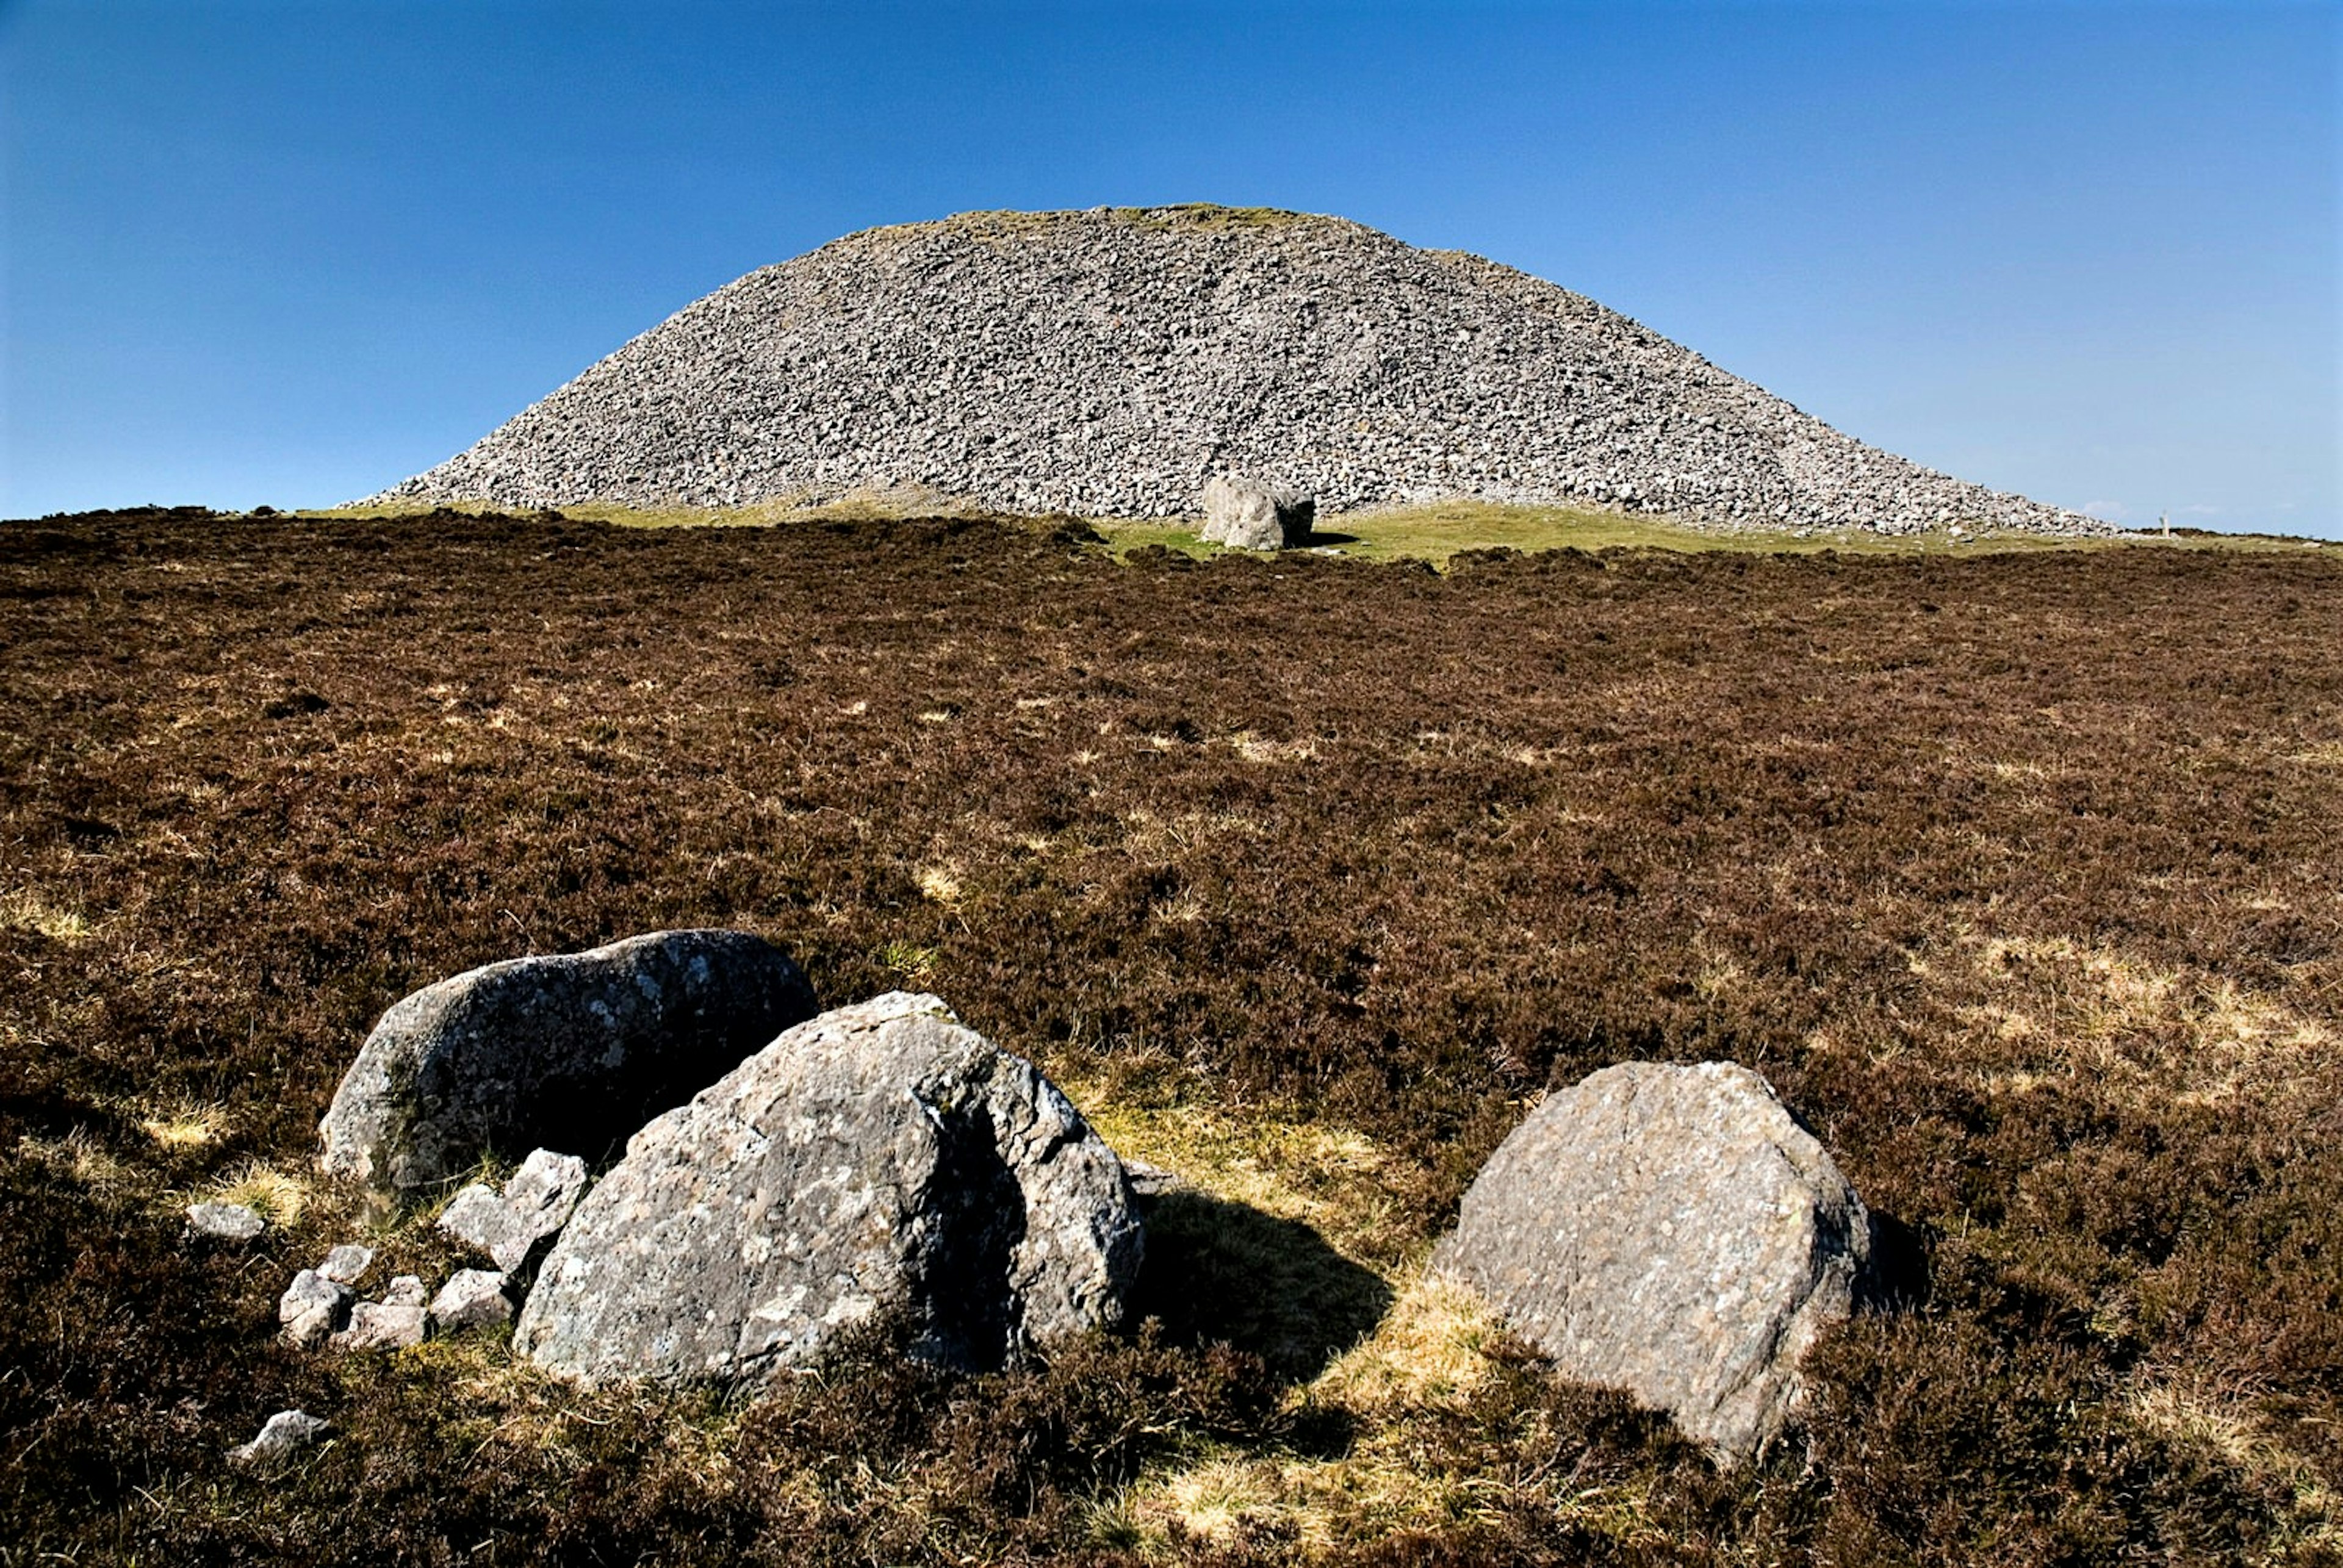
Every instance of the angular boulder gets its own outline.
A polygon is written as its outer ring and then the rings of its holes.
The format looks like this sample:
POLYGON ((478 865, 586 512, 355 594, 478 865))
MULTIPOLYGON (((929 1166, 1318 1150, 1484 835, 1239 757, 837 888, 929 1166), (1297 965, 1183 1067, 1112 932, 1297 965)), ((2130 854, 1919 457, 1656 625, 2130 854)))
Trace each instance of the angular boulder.
POLYGON ((371 1266, 376 1255, 373 1249, 360 1242, 341 1243, 330 1249, 315 1271, 326 1280, 338 1285, 354 1286, 371 1266))
POLYGON ((1201 536, 1204 541, 1235 548, 1271 550, 1297 547, 1307 541, 1314 525, 1315 502, 1312 497, 1242 479, 1215 476, 1205 484, 1202 499, 1206 518, 1201 536))
POLYGON ((892 993, 794 1027, 688 1104, 650 1122, 585 1199, 543 1265, 516 1327, 515 1347, 544 1367, 589 1385, 628 1377, 753 1382, 816 1358, 839 1330, 880 1314, 901 1325, 913 1355, 961 1369, 994 1368, 1058 1337, 1116 1323, 1141 1257, 1142 1236, 1121 1162, 1034 1066, 990 1044, 931 996, 892 993))
POLYGON ((676 930, 635 937, 583 953, 509 960, 476 969, 412 993, 385 1013, 347 1072, 322 1124, 325 1171, 387 1192, 435 1184, 490 1156, 549 1145, 599 1156, 655 1114, 681 1102, 781 1030, 816 1012, 812 990, 792 960, 751 933, 728 930, 676 930))
POLYGON ((1735 1064, 1629 1064, 1606 1069, 1547 1099, 1501 1146, 1463 1197, 1457 1230, 1435 1250, 1434 1267, 1484 1294, 1511 1327, 1572 1380, 1619 1388, 1673 1416, 1679 1427, 1727 1463, 1756 1456, 1778 1432, 1799 1398, 1798 1359, 1824 1327, 1845 1315, 1869 1253, 1869 1219, 1856 1194, 1816 1141, 1781 1106, 1762 1076, 1735 1064))
POLYGON ((532 1152, 499 1193, 482 1183, 467 1186, 450 1201, 437 1222, 438 1229, 488 1253, 502 1272, 519 1270, 543 1241, 557 1233, 567 1221, 586 1189, 588 1175, 583 1160, 539 1149, 532 1152))

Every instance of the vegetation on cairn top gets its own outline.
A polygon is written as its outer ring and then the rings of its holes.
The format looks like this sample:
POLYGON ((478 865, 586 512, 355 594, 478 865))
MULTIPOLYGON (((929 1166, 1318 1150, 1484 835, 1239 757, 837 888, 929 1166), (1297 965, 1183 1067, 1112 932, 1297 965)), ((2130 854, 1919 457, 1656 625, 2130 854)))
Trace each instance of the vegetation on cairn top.
MULTIPOLYGON (((2021 1564, 2343 1560, 2343 1146, 2337 779, 2343 763, 2343 567, 2332 551, 1457 556, 1446 575, 1337 558, 1111 555, 1073 528, 841 520, 780 528, 633 529, 542 517, 240 521, 166 513, 8 525, 0 556, 0 1562, 1215 1562, 2021 1564), (1157 1213, 1139 1331, 1003 1377, 957 1381, 893 1362, 882 1344, 765 1402, 573 1392, 517 1364, 495 1337, 349 1359, 291 1352, 271 1337, 285 1279, 370 1221, 310 1178, 317 1118, 367 1028, 401 993, 479 961, 692 923, 746 926, 789 946, 834 1001, 914 983, 1054 1074, 1116 1145, 1197 1184, 1157 1213), (1420 1264, 1473 1171, 1536 1094, 1616 1060, 1713 1058, 1762 1070, 1890 1225, 1896 1300, 1845 1324, 1815 1358, 1809 1438, 1728 1476, 1614 1397, 1560 1386, 1420 1264), (332 1417, 341 1435, 274 1479, 233 1472, 225 1452, 289 1405, 332 1417), (264 1201, 280 1223, 248 1255, 186 1244, 176 1205, 228 1189, 264 1201)), ((372 1221, 383 1274, 456 1264, 423 1209, 372 1221)))

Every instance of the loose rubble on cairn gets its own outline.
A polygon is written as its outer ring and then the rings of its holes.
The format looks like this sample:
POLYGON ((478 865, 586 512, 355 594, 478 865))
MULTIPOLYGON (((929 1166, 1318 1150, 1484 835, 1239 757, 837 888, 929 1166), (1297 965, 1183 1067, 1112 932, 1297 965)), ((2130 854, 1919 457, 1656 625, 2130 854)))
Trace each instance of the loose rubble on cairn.
POLYGON ((488 1254, 504 1273, 518 1270, 567 1222, 585 1192, 588 1173, 583 1159, 540 1149, 532 1152, 500 1192, 483 1184, 468 1185, 452 1199, 437 1221, 439 1229, 488 1254))
POLYGON ((643 334, 458 455, 371 499, 539 507, 601 500, 645 506, 817 502, 861 492, 916 490, 1014 513, 1143 518, 1190 517, 1209 477, 1250 473, 1313 496, 1329 511, 1446 498, 1609 504, 1707 527, 1857 528, 1898 535, 1954 523, 2066 535, 2108 532, 2098 520, 1962 482, 1863 444, 1587 297, 1461 252, 1419 249, 1346 219, 1298 214, 1177 206, 1054 213, 985 213, 862 232, 737 280, 643 334))
POLYGON ((185 1212, 191 1232, 216 1241, 233 1243, 247 1242, 259 1237, 266 1227, 266 1221, 256 1211, 245 1204, 217 1201, 199 1201, 187 1206, 185 1212))
MULTIPOLYGON (((1054 1341, 1120 1324, 1143 1254, 1142 1197, 1179 1186, 1176 1174, 1120 1159, 1039 1070, 966 1028, 937 997, 892 993, 786 1026, 672 1110, 638 1094, 639 1130, 598 1180, 582 1157, 535 1149, 501 1189, 469 1184, 445 1206, 437 1224, 498 1265, 458 1270, 433 1293, 419 1275, 395 1276, 375 1301, 357 1297, 376 1252, 347 1242, 295 1277, 279 1305, 284 1335, 296 1344, 351 1352, 395 1350, 432 1337, 514 1322, 514 1351, 587 1386, 629 1379, 752 1385, 817 1360, 841 1332, 870 1319, 890 1321, 910 1355, 964 1371, 1012 1365, 1054 1341)), ((1566 1377, 1619 1388, 1660 1409, 1727 1464, 1761 1453, 1797 1411, 1797 1361, 1823 1327, 1846 1314, 1869 1253, 1869 1217, 1827 1154, 1745 1068, 1625 1063, 1546 1099, 1497 1151, 1464 1198, 1457 1231, 1435 1251, 1433 1267, 1477 1291, 1566 1377)), ((418 1127, 430 1089, 415 1074, 384 1087, 365 1052, 349 1073, 372 1096, 374 1125, 418 1127)), ((739 953, 722 932, 668 932, 580 956, 670 951, 677 937, 739 953)), ((744 999, 704 984, 678 1028, 739 1016, 744 999)), ((324 1430, 287 1412, 247 1450, 276 1454, 324 1430)), ((607 1058, 611 1083, 639 1084, 641 1055, 661 1051, 652 1030, 607 1058)), ((480 1062, 516 1060, 517 1044, 479 1028, 447 1032, 480 1062)), ((769 962, 742 971, 748 1001, 770 1004, 769 962)), ((543 1017, 521 1008, 502 1013, 534 1040, 543 1017)), ((373 1174, 397 1168, 398 1146, 376 1142, 373 1174)), ((534 960, 542 977, 593 972, 534 960)), ((410 997, 385 1018, 413 1018, 410 997)))

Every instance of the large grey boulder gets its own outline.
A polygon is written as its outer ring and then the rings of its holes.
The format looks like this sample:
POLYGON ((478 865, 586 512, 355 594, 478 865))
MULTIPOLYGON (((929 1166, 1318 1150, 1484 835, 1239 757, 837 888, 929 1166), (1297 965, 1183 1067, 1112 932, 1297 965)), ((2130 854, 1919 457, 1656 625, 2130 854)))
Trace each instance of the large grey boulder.
POLYGON ((1785 1111, 1760 1075, 1734 1064, 1629 1064, 1606 1069, 1547 1099, 1501 1146, 1463 1197, 1458 1229, 1436 1249, 1433 1266, 1483 1292, 1513 1329, 1574 1380, 1619 1388, 1673 1416, 1681 1428, 1728 1463, 1756 1455, 1777 1432, 1800 1397, 1796 1363, 1819 1332, 1846 1314, 1870 1249, 1868 1218, 1855 1193, 1815 1140, 1785 1111))
POLYGON ((657 1113, 679 1103, 782 1030, 815 1013, 813 991, 792 960, 751 933, 728 930, 676 930, 635 937, 579 954, 519 959, 478 968, 410 994, 385 1013, 346 1076, 322 1124, 326 1171, 387 1191, 439 1183, 492 1154, 512 1156, 540 1144, 599 1155, 657 1113))
POLYGON ((1205 542, 1253 550, 1273 550, 1300 546, 1307 540, 1314 524, 1315 504, 1312 497, 1246 480, 1216 476, 1207 482, 1202 496, 1206 519, 1201 536, 1205 542))
POLYGON ((994 1368, 1061 1336, 1116 1323, 1141 1255, 1141 1231, 1121 1163, 1061 1094, 1029 1062, 997 1050, 932 996, 893 993, 800 1024, 686 1105, 647 1125, 581 1204, 544 1263, 516 1327, 515 1347, 546 1368, 590 1384, 628 1377, 752 1382, 817 1357, 838 1331, 878 1314, 900 1322, 916 1356, 960 1368, 994 1368))

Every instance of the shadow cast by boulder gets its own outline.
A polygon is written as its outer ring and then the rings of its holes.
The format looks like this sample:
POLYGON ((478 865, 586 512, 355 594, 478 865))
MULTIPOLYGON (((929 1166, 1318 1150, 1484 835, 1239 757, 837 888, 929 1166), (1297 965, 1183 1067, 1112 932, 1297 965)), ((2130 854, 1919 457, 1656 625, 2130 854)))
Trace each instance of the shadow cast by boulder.
POLYGON ((1179 1188, 1156 1195, 1145 1209, 1147 1251, 1131 1299, 1131 1321, 1159 1318, 1167 1339, 1176 1343, 1223 1342, 1260 1358, 1275 1377, 1292 1382, 1306 1382, 1375 1330, 1393 1301, 1391 1290, 1375 1272, 1341 1255, 1308 1225, 1192 1189, 1179 1188))
POLYGON ((1915 1312, 1926 1307, 1933 1296, 1934 1283, 1930 1257, 1932 1240, 1925 1231, 1896 1218, 1874 1211, 1869 1213, 1869 1264, 1854 1283, 1854 1306, 1864 1312, 1915 1312))

